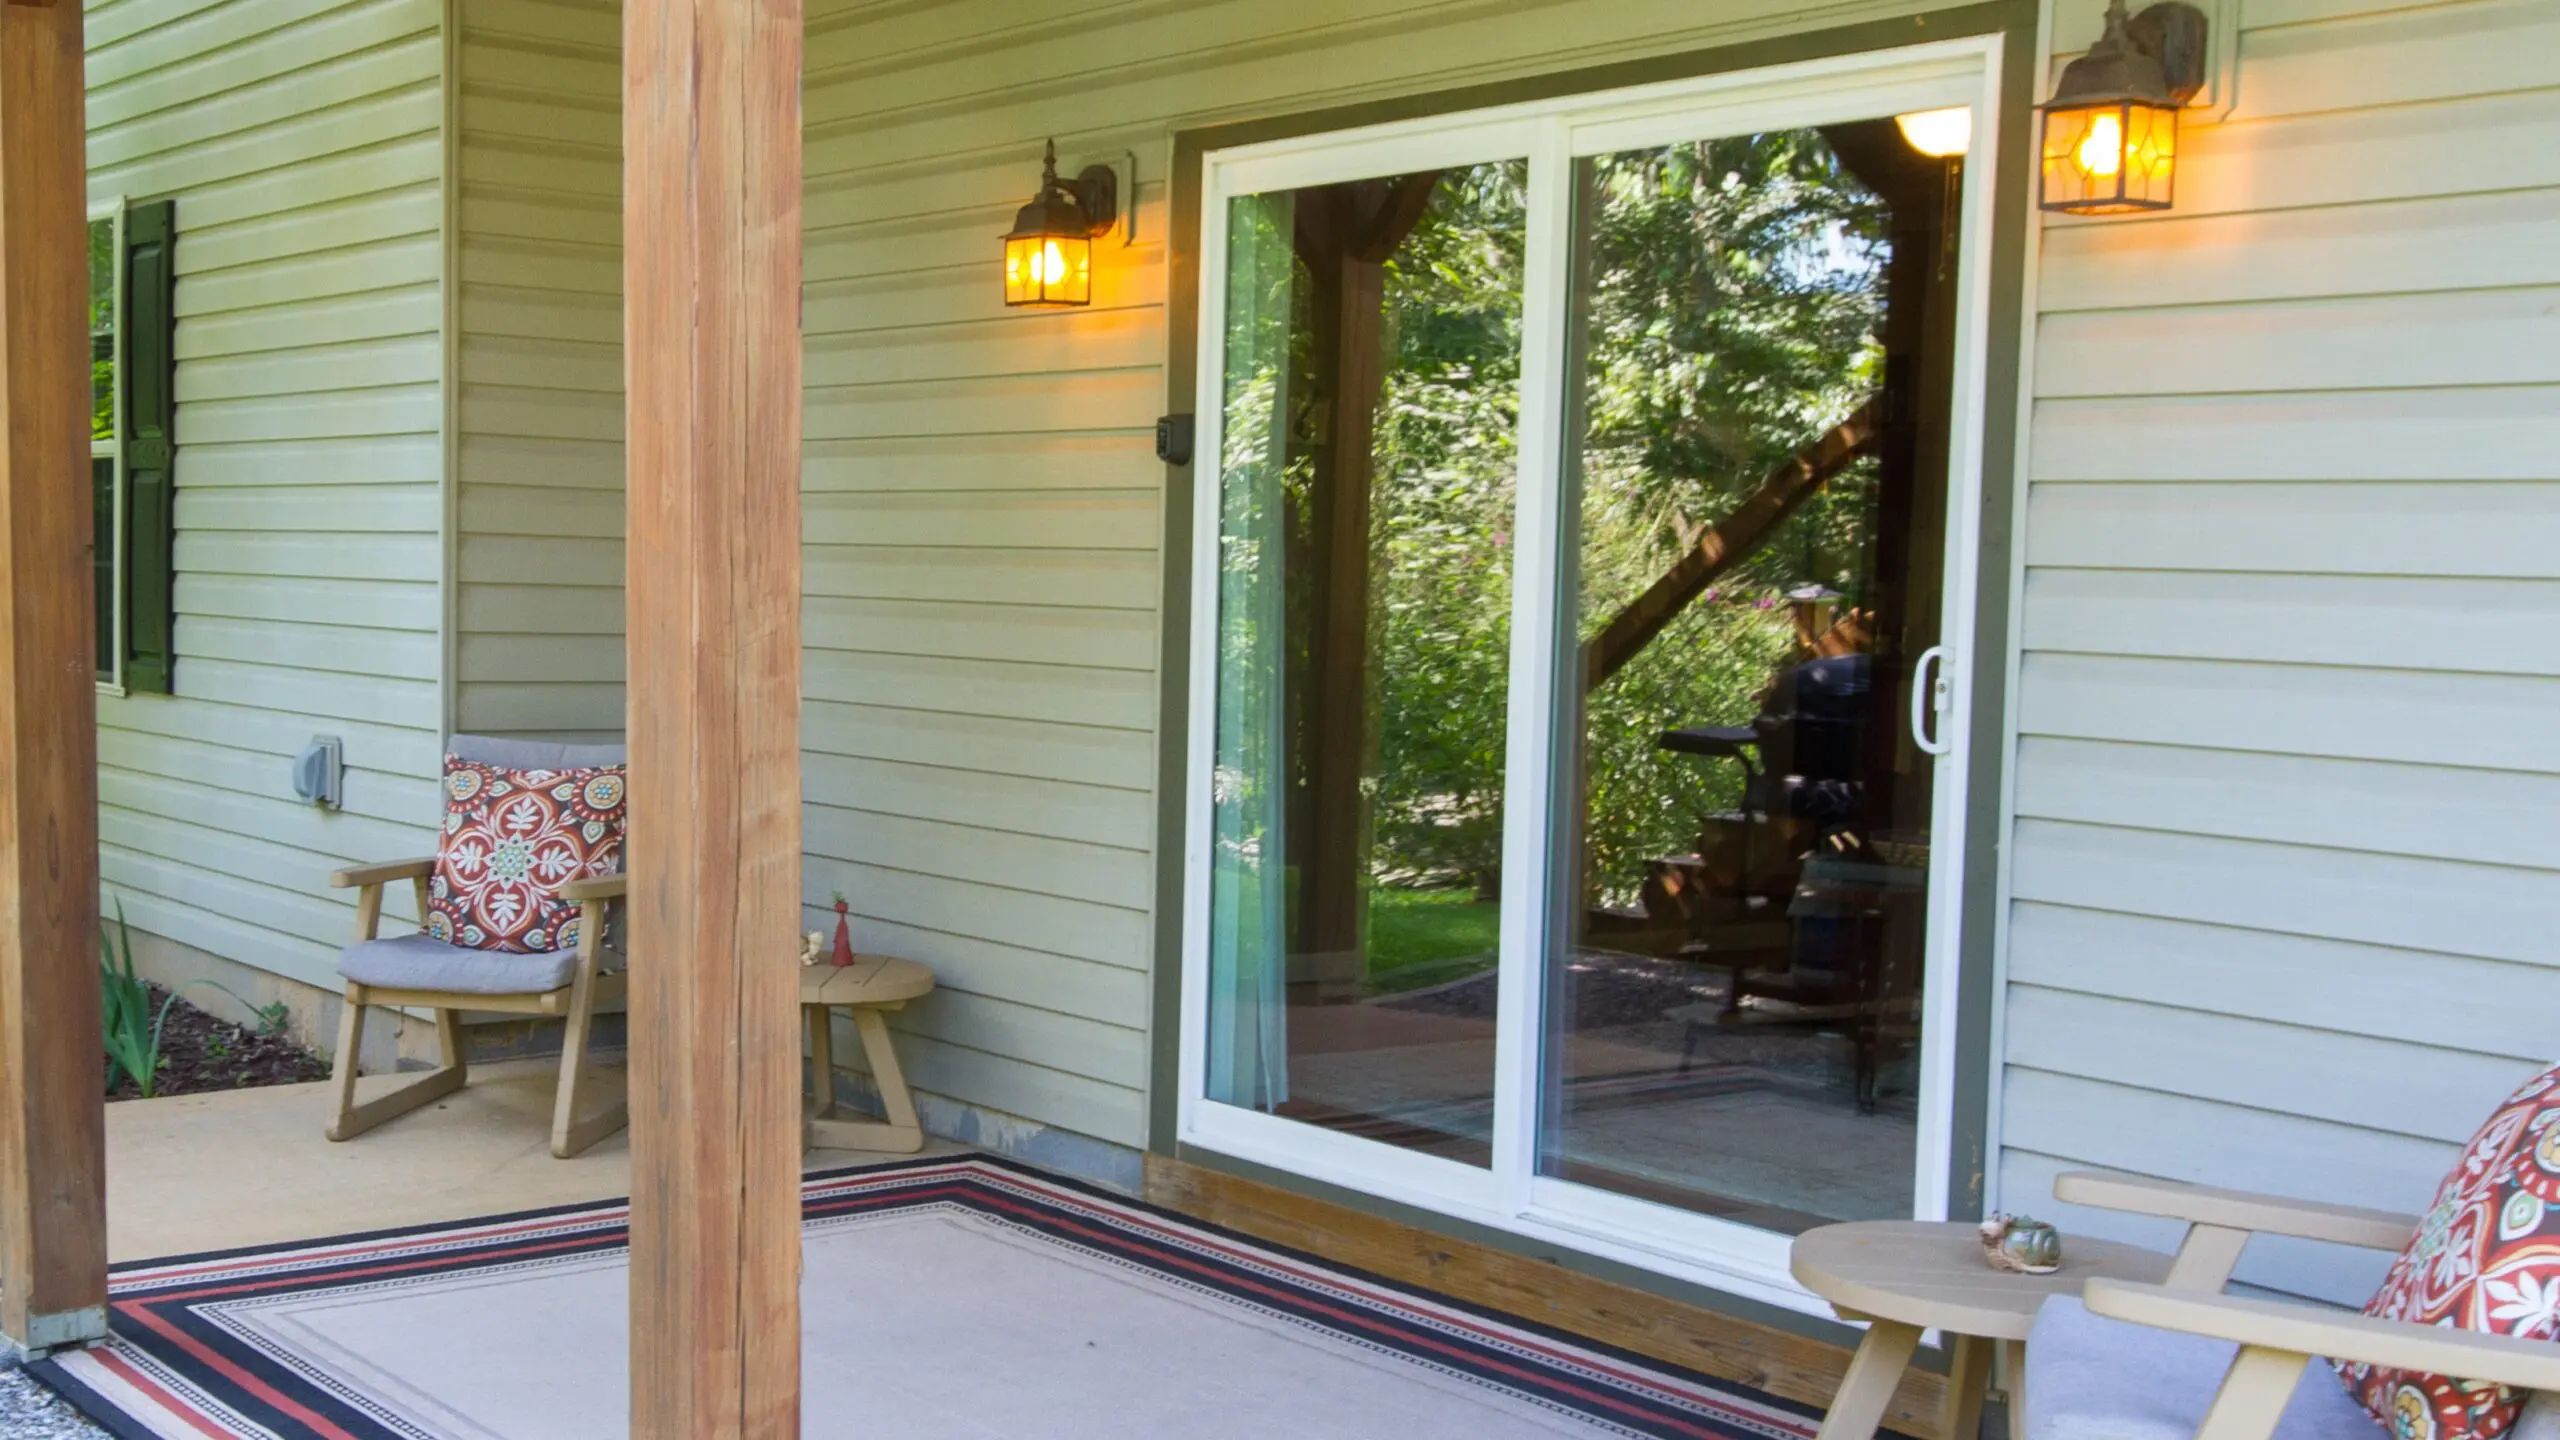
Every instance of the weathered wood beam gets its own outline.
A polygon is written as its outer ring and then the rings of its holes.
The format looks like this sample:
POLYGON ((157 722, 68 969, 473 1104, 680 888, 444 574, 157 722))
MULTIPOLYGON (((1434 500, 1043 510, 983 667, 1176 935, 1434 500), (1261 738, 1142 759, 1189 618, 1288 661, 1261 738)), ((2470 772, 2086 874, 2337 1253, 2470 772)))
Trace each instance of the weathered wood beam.
POLYGON ((105 1333, 104 1124, 98 941, 92 513, 87 436, 89 405, 82 6, 0 3, 0 571, 0 884, 0 1331, 19 1349, 39 1352, 96 1339, 105 1333))
POLYGON ((631 1434, 641 1440, 785 1440, 797 1434, 799 1403, 799 1140, 797 965, 801 861, 799 754, 802 177, 801 86, 803 23, 799 0, 626 0, 624 12, 629 721, 631 760, 631 1434))
POLYGON ((1693 546, 1655 582, 1620 611, 1585 647, 1585 690, 1592 690, 1608 680, 1720 575, 1756 551, 1769 535, 1830 479, 1875 444, 1881 431, 1879 404, 1872 398, 1827 433, 1797 450, 1727 514, 1705 530, 1693 546))

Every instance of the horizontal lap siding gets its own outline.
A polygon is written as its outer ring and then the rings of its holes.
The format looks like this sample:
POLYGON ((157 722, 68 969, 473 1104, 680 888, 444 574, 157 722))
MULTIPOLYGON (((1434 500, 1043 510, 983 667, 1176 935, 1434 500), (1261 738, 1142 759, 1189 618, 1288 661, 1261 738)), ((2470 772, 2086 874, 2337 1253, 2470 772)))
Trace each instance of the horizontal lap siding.
POLYGON ((1175 132, 1219 121, 1296 112, 1905 14, 1918 4, 1662 0, 1365 0, 1064 3, 963 0, 949 5, 815 4, 808 24, 806 560, 808 895, 817 922, 833 890, 850 898, 862 940, 930 961, 945 989, 900 1017, 914 1080, 924 1089, 1126 1144, 1144 1144, 1149 1025, 1152 930, 1163 469, 1151 455, 1151 423, 1165 406, 1167 174, 1175 132), (1094 307, 1081 313, 1006 315, 998 293, 996 239, 1035 186, 1042 139, 1056 135, 1065 167, 1134 151, 1138 172, 1136 245, 1098 244, 1094 307))
POLYGON ((351 907, 322 883, 334 866, 429 849, 436 803, 441 596, 440 5, 433 0, 116 0, 87 6, 90 192, 95 199, 177 199, 177 694, 100 698, 101 858, 108 901, 138 928, 311 983, 330 983, 351 907), (342 736, 348 770, 342 811, 316 811, 291 797, 290 758, 316 732, 342 736))
MULTIPOLYGON (((2560 187, 2560 11, 2534 0, 2480 0, 2403 8, 2337 0, 2251 3, 2235 117, 2182 136, 2177 209, 2158 219, 2055 223, 2044 230, 2023 606, 2002 1125, 2001 1204, 2047 1213, 2053 1174, 2090 1165, 2405 1209, 2420 1208, 2462 1139, 2507 1086, 2555 1056, 2560 970, 2548 919, 2560 901, 2560 763, 2550 742, 2560 707, 2560 187)), ((2309 1245, 2260 1244, 2243 1277, 2306 1294, 2361 1299, 2379 1262, 2309 1245)), ((2166 1244, 2165 1228, 2064 1209, 2068 1225, 2166 1244)))
POLYGON ((619 6, 612 0, 458 0, 458 230, 460 308, 455 727, 464 731, 517 735, 618 736, 624 725, 623 533, 619 6))

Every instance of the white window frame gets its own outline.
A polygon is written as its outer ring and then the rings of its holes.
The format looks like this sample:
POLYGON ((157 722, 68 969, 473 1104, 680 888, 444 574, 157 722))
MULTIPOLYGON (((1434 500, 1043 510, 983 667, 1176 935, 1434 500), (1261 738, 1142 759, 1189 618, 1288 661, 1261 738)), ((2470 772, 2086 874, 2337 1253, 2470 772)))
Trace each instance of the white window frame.
MULTIPOLYGON (((106 536, 93 536, 93 545, 109 545, 114 580, 111 609, 96 618, 111 639, 111 664, 96 676, 97 690, 103 695, 124 696, 122 664, 125 653, 126 568, 128 552, 125 535, 126 499, 126 461, 121 442, 125 429, 128 327, 125 309, 126 275, 126 197, 120 196, 90 204, 86 222, 112 221, 112 290, 114 301, 114 335, 113 436, 105 440, 91 439, 91 458, 113 457, 112 531, 106 536)), ((84 226, 84 278, 87 234, 84 226)))
MULTIPOLYGON (((1966 105, 1975 115, 1963 184, 1943 616, 1951 706, 1937 717, 1938 733, 1956 742, 1937 762, 1931 847, 1937 856, 1962 857, 1968 794, 1967 658, 1977 600, 1990 270, 2002 38, 1996 34, 1210 151, 1203 158, 1194 491, 1177 1138, 1190 1146, 1813 1315, 1829 1309, 1788 1274, 1789 1236, 1534 1173, 1543 987, 1538 983, 1552 846, 1543 778, 1554 757, 1564 365, 1573 161, 1583 156, 1966 105), (1483 1169, 1206 1098, 1211 833, 1228 211, 1234 196, 1525 157, 1529 166, 1513 614, 1506 767, 1511 794, 1504 830, 1502 901, 1492 1164, 1483 1169)), ((1960 893, 1968 862, 1931 866, 1914 1218, 1944 1219, 1948 1211, 1960 977, 1960 893)))

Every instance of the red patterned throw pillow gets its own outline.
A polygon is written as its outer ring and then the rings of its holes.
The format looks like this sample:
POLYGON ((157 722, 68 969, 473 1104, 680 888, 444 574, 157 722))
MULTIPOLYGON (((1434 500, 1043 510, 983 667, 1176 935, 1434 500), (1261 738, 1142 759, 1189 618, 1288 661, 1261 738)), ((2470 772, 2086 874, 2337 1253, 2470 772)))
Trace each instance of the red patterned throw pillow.
MULTIPOLYGON (((2508 1098, 2470 1140, 2455 1167, 2444 1179, 2419 1229, 2364 1310, 2372 1316, 2528 1338, 2560 1339, 2560 1065, 2535 1077, 2508 1098)), ((2516 1423, 2523 1397, 2501 1385, 2342 1363, 2336 1367, 2351 1393, 2401 1440, 2492 1440, 2516 1423)))
POLYGON ((513 770, 447 756, 445 772, 446 814, 429 896, 426 933, 449 944, 471 949, 522 953, 574 948, 580 907, 560 898, 559 889, 570 881, 612 873, 619 863, 625 823, 626 773, 622 766, 558 770, 513 770))

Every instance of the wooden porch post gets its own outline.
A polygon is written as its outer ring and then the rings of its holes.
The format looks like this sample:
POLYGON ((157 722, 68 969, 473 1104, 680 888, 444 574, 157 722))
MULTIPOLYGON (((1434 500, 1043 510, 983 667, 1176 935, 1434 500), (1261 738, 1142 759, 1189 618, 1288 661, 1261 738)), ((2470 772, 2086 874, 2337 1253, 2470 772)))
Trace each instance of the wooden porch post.
POLYGON ((106 1268, 96 809, 92 504, 89 480, 82 9, 79 0, 0 0, 0 636, 0 915, 0 1331, 18 1348, 41 1352, 103 1336, 106 1268))
POLYGON ((624 12, 629 718, 632 841, 631 1132, 631 1434, 641 1440, 787 1440, 799 1430, 799 1108, 796 957, 801 865, 799 757, 801 352, 801 6, 798 0, 626 0, 624 12))

